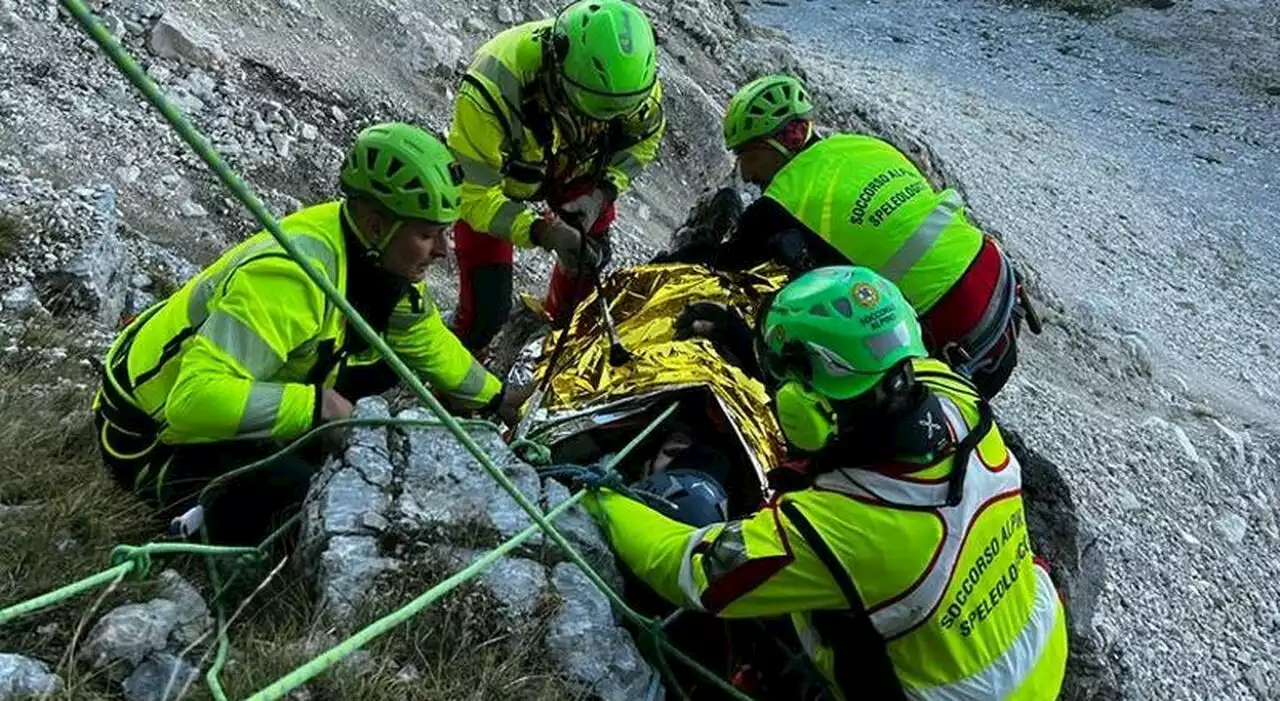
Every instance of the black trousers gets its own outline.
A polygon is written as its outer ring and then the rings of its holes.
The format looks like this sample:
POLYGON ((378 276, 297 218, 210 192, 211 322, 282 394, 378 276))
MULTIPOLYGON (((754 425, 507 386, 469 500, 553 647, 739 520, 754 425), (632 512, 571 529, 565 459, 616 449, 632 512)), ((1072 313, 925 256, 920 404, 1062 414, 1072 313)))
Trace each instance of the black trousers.
MULTIPOLYGON (((108 382, 93 415, 103 462, 119 486, 138 495, 166 521, 180 515, 198 504, 201 493, 215 478, 269 457, 285 447, 288 442, 268 440, 240 441, 171 445, 158 441, 155 425, 146 426, 136 410, 120 409, 122 398, 111 396, 108 382)), ((297 511, 305 497, 312 477, 320 468, 326 456, 318 437, 306 445, 255 470, 237 476, 213 490, 204 506, 204 519, 212 541, 221 544, 255 546, 297 511)), ((385 391, 395 385, 397 377, 384 362, 343 371, 336 388, 351 401, 385 391)))

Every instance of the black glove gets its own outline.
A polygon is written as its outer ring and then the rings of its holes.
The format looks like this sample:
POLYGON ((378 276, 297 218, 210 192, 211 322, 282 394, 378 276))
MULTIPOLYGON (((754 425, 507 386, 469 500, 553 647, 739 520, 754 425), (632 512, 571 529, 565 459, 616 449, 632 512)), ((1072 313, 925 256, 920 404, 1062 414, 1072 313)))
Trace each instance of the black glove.
POLYGON ((675 339, 682 340, 697 336, 710 340, 722 357, 738 366, 749 375, 759 378, 761 373, 755 354, 752 331, 743 318, 720 303, 699 302, 689 305, 675 322, 675 339))
POLYGON ((818 266, 806 243, 804 234, 794 229, 789 229, 777 233, 770 237, 769 246, 775 258, 789 268, 793 277, 798 276, 813 269, 818 266))
POLYGON ((611 236, 612 230, 611 228, 598 237, 587 237, 588 241, 592 242, 598 253, 598 262, 595 269, 597 271, 602 271, 608 266, 612 259, 613 252, 611 236))

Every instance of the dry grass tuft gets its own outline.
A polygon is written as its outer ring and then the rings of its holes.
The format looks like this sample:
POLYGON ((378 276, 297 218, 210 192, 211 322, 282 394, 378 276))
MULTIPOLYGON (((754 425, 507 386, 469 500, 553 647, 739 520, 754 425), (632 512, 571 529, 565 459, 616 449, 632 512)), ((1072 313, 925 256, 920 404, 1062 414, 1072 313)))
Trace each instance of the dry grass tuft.
MULTIPOLYGON (((99 460, 89 409, 98 378, 82 361, 91 353, 76 345, 76 324, 66 320, 32 320, 11 339, 20 350, 0 357, 0 608, 21 602, 106 569, 110 550, 118 544, 139 544, 155 538, 162 526, 142 503, 115 485, 99 460)), ((313 701, 361 699, 371 701, 497 699, 544 701, 587 698, 581 689, 555 675, 540 643, 555 602, 543 602, 539 614, 526 621, 505 621, 496 602, 474 585, 465 585, 315 680, 292 698, 313 701)), ((231 654, 221 678, 229 698, 245 698, 338 643, 344 635, 318 613, 300 563, 292 562, 249 601, 230 629, 231 654)), ((77 663, 73 656, 98 618, 117 605, 150 599, 152 584, 127 581, 71 599, 0 627, 0 651, 17 653, 47 662, 66 682, 66 690, 53 699, 121 699, 121 687, 77 663)), ((403 576, 356 614, 356 621, 371 622, 405 604, 445 577, 447 572, 416 572, 403 576)), ((193 557, 166 557, 153 562, 153 574, 171 566, 197 585, 208 599, 211 592, 203 561, 193 557)), ((226 609, 233 612, 271 571, 274 561, 241 573, 225 598, 226 609)), ((207 671, 213 652, 203 645, 186 658, 207 671)), ((202 676, 185 698, 210 698, 202 676)))

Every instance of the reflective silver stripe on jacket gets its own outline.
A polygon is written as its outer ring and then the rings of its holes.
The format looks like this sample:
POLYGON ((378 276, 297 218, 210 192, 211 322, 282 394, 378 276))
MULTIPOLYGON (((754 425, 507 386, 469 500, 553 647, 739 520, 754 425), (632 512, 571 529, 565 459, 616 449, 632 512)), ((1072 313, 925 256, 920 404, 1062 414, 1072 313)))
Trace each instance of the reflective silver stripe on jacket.
POLYGON ((237 438, 243 439, 252 438, 269 438, 272 434, 283 398, 284 384, 264 382, 256 382, 251 386, 244 411, 237 432, 237 438))
POLYGON ((1039 565, 1032 566, 1036 580, 1036 589, 1034 602, 1028 621, 1011 644, 1001 655, 977 672, 959 681, 924 689, 907 689, 907 697, 913 701, 969 701, 973 699, 1004 699, 1017 690, 1039 661, 1052 636, 1057 620, 1057 594, 1049 574, 1039 565))
MULTIPOLYGON (((941 602, 962 549, 965 535, 982 505, 1001 495, 1016 493, 1021 488, 1020 465, 1011 453, 1009 465, 997 473, 987 469, 975 450, 970 457, 962 501, 956 506, 935 509, 945 523, 946 533, 930 570, 908 591, 890 604, 868 610, 873 623, 887 640, 901 635, 923 622, 941 602)), ((921 484, 865 469, 842 469, 823 474, 816 480, 817 486, 896 505, 919 507, 936 507, 946 503, 948 483, 921 484)), ((969 429, 959 408, 948 397, 938 397, 957 441, 968 435, 969 429)))
MULTIPOLYGON (((932 507, 945 523, 946 533, 929 571, 904 595, 885 605, 868 611, 873 623, 886 640, 904 634, 925 621, 941 604, 970 526, 985 503, 1017 493, 1021 487, 1021 468, 1015 456, 1009 454, 1009 464, 999 471, 993 471, 983 464, 976 448, 970 457, 961 503, 954 507, 945 507, 947 483, 922 484, 863 469, 846 469, 825 473, 816 480, 816 486, 858 497, 903 506, 932 507)), ((1041 566, 1032 564, 1036 579, 1035 599, 1028 621, 1006 650, 979 671, 962 680, 926 689, 907 689, 907 696, 914 701, 967 701, 978 698, 1002 699, 1017 690, 1039 661, 1057 623, 1057 593, 1047 573, 1041 566)), ((969 428, 958 406, 950 398, 938 397, 957 441, 968 435, 969 428)))
POLYGON ((938 239, 941 233, 951 222, 964 206, 963 201, 955 191, 949 189, 911 235, 878 271, 884 277, 896 283, 917 263, 921 260, 938 239))
POLYGON ((512 238, 514 225, 518 216, 527 208, 524 204, 511 200, 506 200, 500 205, 489 226, 487 233, 494 236, 508 239, 512 238))
MULTIPOLYGON (((499 95, 487 95, 492 100, 500 99, 505 103, 505 114, 496 114, 495 117, 506 123, 510 130, 506 136, 513 141, 517 150, 523 142, 524 131, 522 110, 523 88, 517 75, 493 55, 485 55, 478 58, 472 68, 473 72, 488 80, 498 87, 499 95)), ((482 83, 473 83, 473 87, 482 87, 482 83)), ((497 104, 490 107, 499 107, 497 104)))
POLYGON ((502 180, 501 174, 497 169, 482 161, 454 152, 454 158, 462 168, 465 180, 475 185, 483 187, 490 187, 500 184, 502 180))
POLYGON ((216 309, 201 327, 200 334, 241 365, 252 377, 264 379, 274 374, 283 364, 283 360, 262 336, 242 320, 224 309, 216 309))

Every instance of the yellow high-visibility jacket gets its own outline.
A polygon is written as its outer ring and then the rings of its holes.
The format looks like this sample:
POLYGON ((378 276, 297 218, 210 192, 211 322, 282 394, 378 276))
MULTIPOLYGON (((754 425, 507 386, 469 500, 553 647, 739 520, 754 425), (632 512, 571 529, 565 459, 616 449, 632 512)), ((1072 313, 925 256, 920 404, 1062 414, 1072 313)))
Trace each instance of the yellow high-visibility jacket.
POLYGON ((549 19, 516 26, 501 32, 479 48, 458 92, 448 142, 463 170, 461 217, 475 230, 512 241, 516 246, 531 247, 530 228, 538 214, 524 202, 539 198, 547 181, 563 185, 583 177, 597 177, 621 193, 655 157, 665 128, 661 81, 655 83, 647 101, 631 114, 609 122, 597 122, 572 115, 567 106, 552 104, 547 96, 552 78, 544 43, 554 23, 549 19))
MULTIPOLYGON (((960 503, 948 507, 949 478, 955 466, 953 455, 907 475, 854 467, 822 473, 808 489, 785 493, 749 518, 697 528, 674 521, 643 504, 607 490, 584 501, 604 526, 617 554, 633 572, 673 604, 730 618, 790 615, 806 651, 840 696, 857 699, 869 659, 842 659, 839 637, 852 629, 846 613, 851 607, 837 576, 853 584, 905 696, 914 701, 1042 701, 1057 698, 1063 679, 1068 650, 1064 608, 1046 570, 1034 561, 1021 494, 1020 466, 993 423, 969 455, 960 503), (830 553, 836 570, 827 568, 819 549, 830 553)), ((976 396, 942 362, 926 359, 916 360, 917 374, 941 399, 948 429, 957 443, 982 424, 976 396)))
MULTIPOLYGON (((169 445, 241 439, 291 439, 311 429, 319 420, 321 388, 332 387, 345 357, 346 318, 269 234, 263 230, 231 249, 166 300, 143 313, 124 330, 108 350, 106 382, 159 425, 158 438, 169 445)), ((502 383, 478 363, 444 324, 426 286, 419 282, 397 305, 383 334, 390 347, 425 381, 472 407, 486 406, 500 394, 502 383)), ((342 228, 342 202, 336 201, 305 208, 280 220, 281 229, 338 290, 346 294, 348 254, 342 228)))

